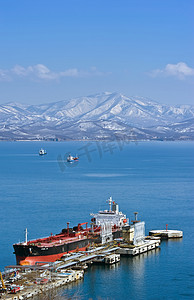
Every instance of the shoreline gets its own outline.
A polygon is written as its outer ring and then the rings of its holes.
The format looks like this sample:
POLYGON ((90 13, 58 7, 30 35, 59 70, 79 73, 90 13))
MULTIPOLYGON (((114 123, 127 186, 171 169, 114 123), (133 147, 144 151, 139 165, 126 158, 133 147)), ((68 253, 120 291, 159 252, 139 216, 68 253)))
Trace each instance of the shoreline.
POLYGON ((169 140, 171 139, 157 140, 155 139, 151 140, 141 139, 143 140, 134 139, 136 140, 120 139, 116 139, 112 140, 108 139, 86 139, 82 139, 70 140, 72 139, 66 140, 39 140, 33 139, 35 140, 0 140, 0 144, 2 142, 54 142, 60 143, 63 142, 124 142, 128 143, 133 142, 133 143, 142 142, 194 142, 194 139, 179 139, 169 140))

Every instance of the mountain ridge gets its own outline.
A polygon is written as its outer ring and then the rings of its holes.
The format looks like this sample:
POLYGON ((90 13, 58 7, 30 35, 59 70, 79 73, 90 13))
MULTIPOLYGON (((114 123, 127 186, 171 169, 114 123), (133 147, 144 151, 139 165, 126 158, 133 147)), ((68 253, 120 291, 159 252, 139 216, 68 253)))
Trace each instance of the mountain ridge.
POLYGON ((119 138, 130 137, 129 131, 133 129, 136 134, 136 138, 144 139, 193 139, 194 106, 188 105, 182 105, 170 106, 165 104, 161 104, 151 99, 142 97, 134 96, 128 97, 119 93, 104 92, 88 96, 78 97, 50 103, 35 105, 22 104, 14 102, 0 105, 0 140, 20 140, 27 139, 44 140, 91 139, 112 139, 114 135, 119 138), (190 119, 190 122, 185 122, 190 119), (182 136, 184 131, 184 138, 182 136))

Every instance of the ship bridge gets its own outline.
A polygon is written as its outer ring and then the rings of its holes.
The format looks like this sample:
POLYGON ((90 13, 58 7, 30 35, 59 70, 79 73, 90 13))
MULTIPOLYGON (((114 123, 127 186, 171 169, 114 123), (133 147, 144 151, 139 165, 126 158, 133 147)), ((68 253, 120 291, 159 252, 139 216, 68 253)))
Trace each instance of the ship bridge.
POLYGON ((110 223, 113 227, 115 225, 119 227, 120 227, 128 223, 129 222, 126 216, 126 215, 119 211, 119 207, 117 203, 111 199, 113 198, 111 196, 107 201, 109 204, 109 210, 99 211, 98 213, 94 214, 90 214, 93 218, 94 224, 100 226, 106 223, 110 223))

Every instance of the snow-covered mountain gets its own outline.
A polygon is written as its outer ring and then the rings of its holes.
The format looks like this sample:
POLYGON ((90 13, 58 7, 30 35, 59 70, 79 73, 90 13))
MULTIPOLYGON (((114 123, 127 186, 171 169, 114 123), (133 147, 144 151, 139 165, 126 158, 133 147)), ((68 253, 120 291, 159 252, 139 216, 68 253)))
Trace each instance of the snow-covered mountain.
POLYGON ((116 93, 107 92, 85 97, 79 97, 68 100, 46 104, 36 105, 25 105, 17 103, 11 103, 0 105, 0 139, 17 139, 21 140, 28 139, 107 139, 119 138, 134 139, 193 139, 194 135, 193 131, 194 117, 194 107, 186 105, 178 106, 170 106, 158 103, 147 98, 139 97, 129 97, 116 93))

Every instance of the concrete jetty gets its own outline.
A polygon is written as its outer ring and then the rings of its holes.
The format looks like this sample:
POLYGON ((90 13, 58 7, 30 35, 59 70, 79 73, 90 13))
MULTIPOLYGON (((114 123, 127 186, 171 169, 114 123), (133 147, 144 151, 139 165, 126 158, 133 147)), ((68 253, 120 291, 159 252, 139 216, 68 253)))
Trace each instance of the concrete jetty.
POLYGON ((162 239, 166 239, 181 238, 183 237, 183 231, 175 230, 151 230, 149 233, 150 236, 159 237, 162 239))
POLYGON ((120 248, 116 251, 121 255, 127 255, 132 256, 139 255, 143 253, 147 252, 154 249, 158 248, 160 244, 160 240, 156 239, 158 240, 146 240, 140 245, 136 245, 136 246, 128 244, 124 244, 120 245, 120 248))

